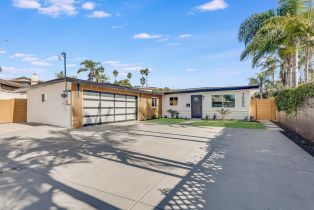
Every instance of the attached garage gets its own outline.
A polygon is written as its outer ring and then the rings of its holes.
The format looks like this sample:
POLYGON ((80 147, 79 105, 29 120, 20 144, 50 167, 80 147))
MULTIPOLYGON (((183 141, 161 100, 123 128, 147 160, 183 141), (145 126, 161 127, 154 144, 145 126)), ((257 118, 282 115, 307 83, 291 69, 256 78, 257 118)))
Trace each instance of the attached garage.
POLYGON ((116 94, 104 92, 92 91, 85 90, 83 93, 83 126, 94 125, 115 122, 128 121, 137 119, 137 97, 128 95, 116 94))
POLYGON ((150 92, 132 88, 124 87, 106 83, 97 83, 68 77, 66 82, 65 79, 57 79, 45 82, 31 87, 27 92, 28 102, 28 122, 42 123, 46 124, 72 128, 79 128, 87 126, 126 121, 139 120, 146 120, 161 117, 161 105, 162 95, 150 92), (67 87, 68 97, 64 98, 65 85, 67 87))

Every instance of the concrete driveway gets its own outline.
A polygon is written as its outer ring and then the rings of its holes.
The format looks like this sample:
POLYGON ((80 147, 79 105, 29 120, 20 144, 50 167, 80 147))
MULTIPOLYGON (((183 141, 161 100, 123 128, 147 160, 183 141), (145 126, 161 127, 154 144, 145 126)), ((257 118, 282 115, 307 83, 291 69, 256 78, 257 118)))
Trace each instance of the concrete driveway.
POLYGON ((29 126, 24 129, 20 127, 15 131, 14 126, 10 129, 2 129, 0 135, 0 209, 155 209, 295 209, 314 209, 314 158, 306 153, 278 131, 268 130, 205 128, 175 125, 154 125, 147 123, 130 122, 126 123, 111 124, 69 131, 64 129, 46 126, 29 126))

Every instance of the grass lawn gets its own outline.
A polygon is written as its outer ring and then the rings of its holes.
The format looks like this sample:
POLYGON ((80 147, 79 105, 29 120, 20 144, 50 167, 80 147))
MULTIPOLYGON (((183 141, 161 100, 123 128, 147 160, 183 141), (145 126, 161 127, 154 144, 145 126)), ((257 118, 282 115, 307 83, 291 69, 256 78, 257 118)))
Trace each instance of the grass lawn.
POLYGON ((157 124, 166 125, 178 124, 184 122, 188 121, 184 119, 168 118, 160 118, 158 119, 150 120, 147 122, 152 122, 157 124))
POLYGON ((191 123, 191 125, 196 126, 211 126, 218 127, 237 128, 242 128, 257 129, 261 129, 265 127, 259 122, 238 121, 236 120, 223 120, 225 121, 219 120, 199 120, 201 121, 196 121, 191 123))

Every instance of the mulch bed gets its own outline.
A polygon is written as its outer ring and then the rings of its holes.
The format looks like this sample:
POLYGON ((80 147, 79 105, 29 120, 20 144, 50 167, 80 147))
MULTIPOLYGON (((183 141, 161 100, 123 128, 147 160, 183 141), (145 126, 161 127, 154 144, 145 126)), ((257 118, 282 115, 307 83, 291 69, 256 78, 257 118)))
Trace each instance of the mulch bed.
POLYGON ((280 123, 276 122, 273 122, 276 124, 284 130, 280 132, 282 133, 291 140, 308 153, 312 156, 314 157, 314 142, 311 141, 303 137, 297 133, 291 130, 280 123))

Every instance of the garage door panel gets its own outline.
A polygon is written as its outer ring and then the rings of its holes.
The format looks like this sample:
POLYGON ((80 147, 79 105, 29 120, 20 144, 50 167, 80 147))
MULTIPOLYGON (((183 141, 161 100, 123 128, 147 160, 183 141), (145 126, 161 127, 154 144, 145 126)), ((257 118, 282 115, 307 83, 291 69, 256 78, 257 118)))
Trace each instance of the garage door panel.
POLYGON ((114 116, 101 116, 101 122, 103 123, 110 122, 114 122, 114 116))
POLYGON ((131 101, 135 102, 136 101, 136 97, 134 96, 127 96, 126 99, 126 101, 131 101))
POLYGON ((114 107, 114 101, 101 101, 101 107, 106 107, 106 108, 110 107, 114 107))
POLYGON ((102 93, 101 94, 101 100, 114 100, 114 94, 102 93))
POLYGON ((136 118, 136 114, 132 114, 130 115, 131 114, 126 115, 127 119, 128 120, 135 120, 136 118))
POLYGON ((87 99, 99 99, 100 98, 100 94, 101 93, 97 92, 84 91, 83 93, 83 97, 87 99))
POLYGON ((136 107, 136 103, 132 102, 127 102, 126 105, 128 107, 136 107))
POLYGON ((100 117, 98 116, 92 116, 90 117, 84 117, 83 119, 83 123, 84 125, 93 124, 100 124, 100 117))
POLYGON ((125 114, 126 113, 126 109, 124 108, 116 108, 115 110, 115 114, 125 114))
POLYGON ((125 107, 126 103, 125 102, 121 102, 117 101, 119 102, 115 102, 115 107, 125 107))
POLYGON ((87 109, 85 107, 83 113, 84 117, 86 115, 99 115, 100 113, 100 109, 91 108, 87 109))
POLYGON ((130 114, 131 113, 132 114, 136 113, 136 108, 130 108, 126 109, 127 112, 125 113, 130 114))
POLYGON ((114 115, 114 111, 116 111, 112 108, 113 109, 107 108, 102 108, 101 111, 101 115, 114 115))
POLYGON ((98 100, 99 101, 89 100, 84 100, 84 108, 87 107, 100 107, 100 101, 98 100))
POLYGON ((125 101, 126 100, 126 96, 124 95, 115 95, 115 100, 120 101, 125 101))
POLYGON ((126 115, 115 115, 115 121, 125 121, 126 119, 126 115))

